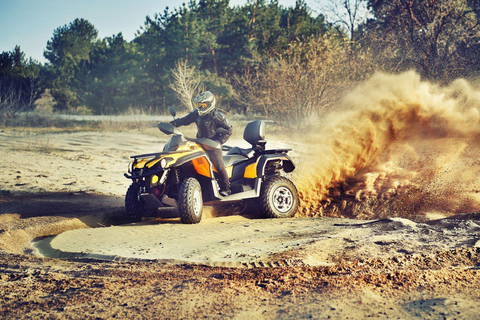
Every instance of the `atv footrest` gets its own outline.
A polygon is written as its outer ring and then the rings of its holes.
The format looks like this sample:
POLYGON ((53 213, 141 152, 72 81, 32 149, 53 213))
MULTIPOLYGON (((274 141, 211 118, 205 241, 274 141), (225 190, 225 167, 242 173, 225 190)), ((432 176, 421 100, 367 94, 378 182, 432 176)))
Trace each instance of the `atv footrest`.
POLYGON ((247 185, 233 185, 231 188, 232 194, 234 194, 249 191, 254 189, 251 186, 247 185))

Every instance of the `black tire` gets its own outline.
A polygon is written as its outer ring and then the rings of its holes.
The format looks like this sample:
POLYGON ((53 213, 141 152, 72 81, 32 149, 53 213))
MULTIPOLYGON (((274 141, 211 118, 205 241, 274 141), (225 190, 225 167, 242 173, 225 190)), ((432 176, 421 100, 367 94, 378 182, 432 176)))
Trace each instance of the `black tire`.
POLYGON ((200 222, 202 217, 203 206, 203 202, 201 186, 199 182, 195 178, 189 177, 184 180, 181 185, 178 198, 179 210, 179 214, 182 222, 186 224, 195 224, 200 222))
POLYGON ((287 178, 279 176, 275 176, 270 178, 263 183, 260 199, 260 206, 265 215, 270 218, 284 218, 293 217, 298 209, 299 201, 298 192, 294 184, 287 178))
POLYGON ((136 183, 132 183, 128 189, 125 198, 125 204, 126 212, 128 219, 132 222, 140 222, 142 218, 142 205, 140 199, 139 200, 140 186, 136 183))

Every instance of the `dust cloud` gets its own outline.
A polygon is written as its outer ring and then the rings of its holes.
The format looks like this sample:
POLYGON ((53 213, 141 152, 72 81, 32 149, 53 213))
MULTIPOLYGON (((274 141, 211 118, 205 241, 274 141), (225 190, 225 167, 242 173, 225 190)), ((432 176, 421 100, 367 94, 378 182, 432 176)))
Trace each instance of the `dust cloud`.
POLYGON ((322 120, 303 140, 307 149, 302 154, 295 179, 302 200, 298 216, 332 216, 365 219, 392 217, 403 217, 419 220, 480 210, 480 187, 478 174, 480 169, 480 92, 465 80, 457 80, 444 88, 421 80, 415 72, 407 72, 399 75, 377 74, 347 95, 339 111, 322 120))

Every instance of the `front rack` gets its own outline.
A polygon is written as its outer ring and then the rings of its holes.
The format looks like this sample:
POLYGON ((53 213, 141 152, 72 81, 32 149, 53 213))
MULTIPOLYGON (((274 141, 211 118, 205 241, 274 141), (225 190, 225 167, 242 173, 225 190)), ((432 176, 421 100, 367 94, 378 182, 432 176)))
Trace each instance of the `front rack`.
POLYGON ((181 153, 186 151, 170 151, 168 152, 164 152, 154 153, 138 155, 130 156, 130 158, 135 159, 145 157, 158 157, 164 155, 166 155, 174 153, 181 153))

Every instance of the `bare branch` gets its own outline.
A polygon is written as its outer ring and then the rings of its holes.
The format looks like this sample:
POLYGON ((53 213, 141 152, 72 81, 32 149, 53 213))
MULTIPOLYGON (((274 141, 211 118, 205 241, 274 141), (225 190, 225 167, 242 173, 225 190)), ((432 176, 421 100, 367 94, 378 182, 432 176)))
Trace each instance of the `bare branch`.
POLYGON ((181 102, 187 109, 192 110, 194 109, 192 102, 193 101, 193 97, 197 91, 200 83, 199 75, 195 71, 195 67, 190 67, 187 60, 180 59, 175 63, 175 68, 171 70, 174 81, 170 83, 170 87, 175 93, 181 102))

